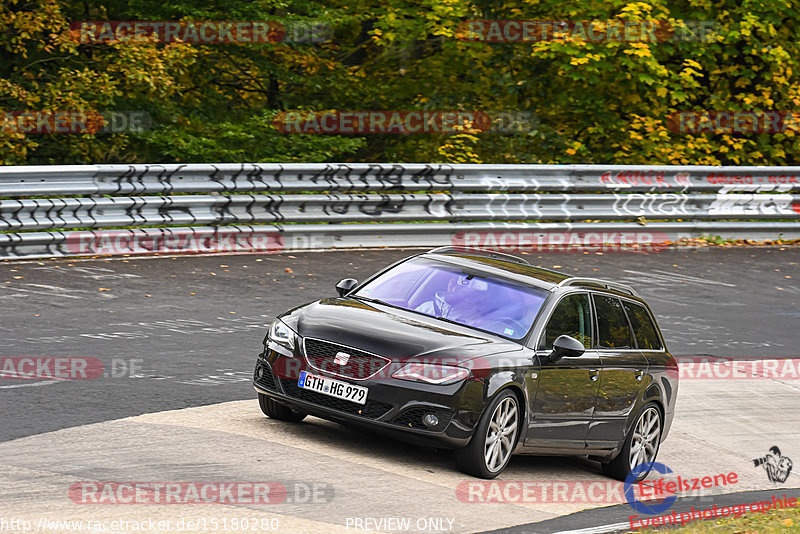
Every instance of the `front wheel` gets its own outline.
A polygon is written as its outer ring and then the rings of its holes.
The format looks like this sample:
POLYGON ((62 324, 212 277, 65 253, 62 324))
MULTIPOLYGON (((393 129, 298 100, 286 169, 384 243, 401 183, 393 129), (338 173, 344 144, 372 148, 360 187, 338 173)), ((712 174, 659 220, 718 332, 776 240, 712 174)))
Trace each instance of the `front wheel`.
MULTIPOLYGON (((655 403, 648 403, 642 410, 627 436, 622 449, 616 458, 609 462, 602 464, 603 471, 606 475, 619 480, 624 481, 634 468, 640 464, 654 462, 656 459, 660 443, 663 423, 660 411, 655 403)), ((647 469, 636 477, 636 481, 644 480, 651 470, 647 469)))
POLYGON ((296 411, 286 406, 279 403, 268 396, 261 393, 258 393, 259 404, 263 413, 271 418, 283 421, 292 422, 298 422, 303 420, 308 415, 305 413, 296 411))
POLYGON ((507 465, 511 457, 519 433, 520 419, 520 411, 517 396, 509 390, 504 390, 496 396, 484 412, 474 432, 472 439, 466 447, 455 451, 456 463, 461 471, 480 478, 491 479, 499 475, 507 465))

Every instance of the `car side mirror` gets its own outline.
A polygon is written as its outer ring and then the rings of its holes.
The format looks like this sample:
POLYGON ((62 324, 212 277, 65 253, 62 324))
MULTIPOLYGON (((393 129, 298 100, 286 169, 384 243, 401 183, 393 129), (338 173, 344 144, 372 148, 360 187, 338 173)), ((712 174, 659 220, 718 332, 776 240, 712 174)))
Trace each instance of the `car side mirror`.
POLYGON ((338 294, 342 297, 348 293, 354 288, 358 285, 358 280, 351 278, 346 278, 339 281, 335 286, 338 294))
POLYGON ((561 335, 554 341, 553 350, 547 357, 549 361, 556 362, 564 357, 579 357, 583 355, 585 351, 585 348, 581 342, 571 336, 561 335))

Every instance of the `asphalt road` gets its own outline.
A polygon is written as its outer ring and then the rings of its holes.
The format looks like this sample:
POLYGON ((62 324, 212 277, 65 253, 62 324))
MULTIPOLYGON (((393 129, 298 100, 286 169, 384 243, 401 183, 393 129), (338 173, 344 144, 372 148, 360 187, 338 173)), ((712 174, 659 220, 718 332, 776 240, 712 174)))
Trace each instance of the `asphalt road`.
MULTIPOLYGON (((335 294, 334 284, 343 277, 363 278, 412 251, 379 251, 82 260, 55 260, 0 263, 0 357, 74 356, 100 358, 107 376, 91 380, 45 381, 0 379, 0 441, 81 425, 141 414, 256 397, 250 383, 253 364, 269 321, 287 308, 335 294)), ((799 357, 796 329, 800 315, 800 247, 670 250, 655 254, 609 254, 554 253, 525 256, 531 263, 584 276, 607 278, 631 283, 648 300, 659 320, 671 352, 676 355, 711 355, 742 358, 799 357)))

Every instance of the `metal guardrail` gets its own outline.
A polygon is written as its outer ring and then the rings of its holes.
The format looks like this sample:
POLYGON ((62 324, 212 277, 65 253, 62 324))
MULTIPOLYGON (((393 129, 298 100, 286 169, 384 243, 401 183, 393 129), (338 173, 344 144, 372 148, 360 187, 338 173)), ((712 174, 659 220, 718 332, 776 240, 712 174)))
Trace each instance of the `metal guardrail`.
POLYGON ((800 189, 800 167, 632 166, 586 165, 464 165, 430 164, 151 164, 135 165, 37 166, 0 168, 0 197, 91 194, 124 195, 212 192, 321 191, 341 192, 358 191, 489 191, 546 192, 562 191, 712 192, 749 191, 781 193, 800 189))
POLYGON ((557 233, 578 234, 578 241, 599 231, 601 244, 606 232, 631 233, 633 242, 648 243, 709 234, 752 239, 800 237, 800 167, 719 167, 681 166, 366 164, 174 164, 170 165, 113 165, 0 167, 0 258, 72 255, 224 250, 228 240, 236 234, 236 251, 377 246, 446 245, 455 243, 492 246, 494 238, 513 232, 516 236, 496 245, 523 248, 528 237, 557 233), (190 236, 205 236, 204 246, 192 247, 190 236), (187 251, 167 246, 168 237, 174 245, 188 240, 187 251), (99 246, 104 236, 118 244, 114 247, 99 246), (136 227, 142 230, 117 230, 113 227, 136 227), (471 231, 480 237, 464 237, 471 231))

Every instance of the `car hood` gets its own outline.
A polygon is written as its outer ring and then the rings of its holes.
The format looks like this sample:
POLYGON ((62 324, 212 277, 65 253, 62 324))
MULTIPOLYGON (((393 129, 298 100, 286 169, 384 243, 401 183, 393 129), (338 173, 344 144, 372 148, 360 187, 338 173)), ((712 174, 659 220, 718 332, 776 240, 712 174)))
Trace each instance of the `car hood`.
POLYGON ((386 305, 366 302, 350 298, 332 298, 318 301, 292 310, 280 317, 301 336, 322 339, 374 353, 396 360, 412 358, 446 358, 451 361, 464 361, 483 356, 524 349, 520 344, 494 335, 386 305))

